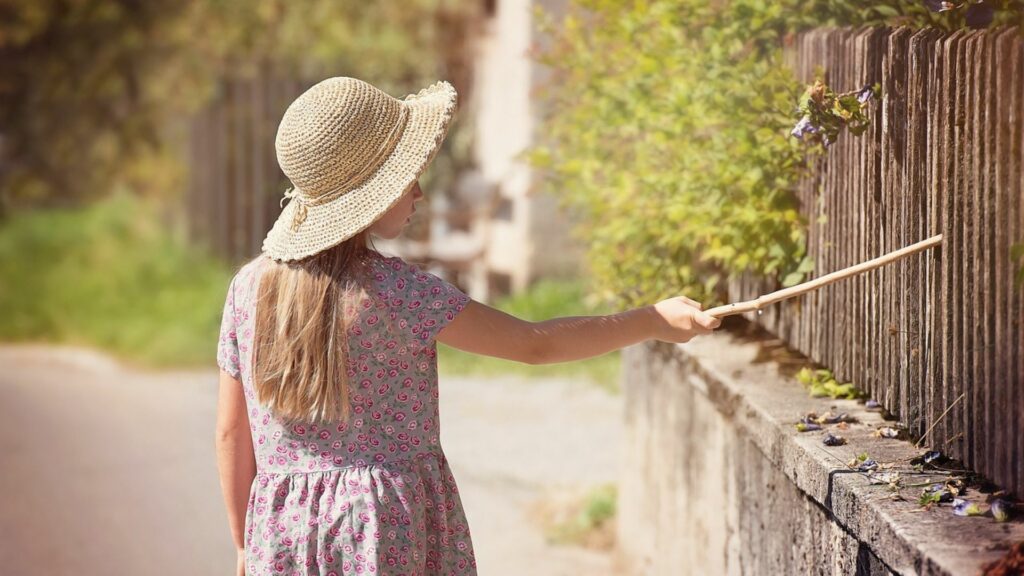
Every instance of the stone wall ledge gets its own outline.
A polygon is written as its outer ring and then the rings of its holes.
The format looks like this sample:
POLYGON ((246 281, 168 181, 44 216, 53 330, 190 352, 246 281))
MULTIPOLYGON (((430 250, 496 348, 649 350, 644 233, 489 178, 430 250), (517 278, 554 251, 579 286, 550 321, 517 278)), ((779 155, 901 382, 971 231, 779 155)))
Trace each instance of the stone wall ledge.
MULTIPOLYGON (((922 488, 904 488, 905 501, 893 500, 886 486, 872 485, 867 476, 851 470, 844 464, 864 452, 880 463, 908 461, 924 452, 909 441, 873 437, 872 432, 886 422, 878 412, 866 410, 861 401, 812 398, 791 374, 807 361, 786 349, 783 344, 765 333, 753 336, 722 331, 683 345, 649 344, 645 353, 671 356, 685 376, 684 381, 705 397, 780 470, 805 494, 824 509, 833 521, 867 546, 889 570, 903 574, 977 575, 984 565, 1002 556, 1011 545, 1024 540, 1024 523, 1020 519, 998 524, 990 516, 960 517, 953 514, 950 504, 923 511, 916 500, 922 488), (858 420, 843 431, 827 425, 823 431, 798 432, 793 425, 808 412, 824 413, 830 409, 847 413, 858 420), (826 448, 821 441, 827 429, 842 435, 847 441, 847 445, 826 448)), ((966 498, 983 505, 985 495, 969 489, 966 498)), ((928 480, 909 475, 906 484, 928 480)))

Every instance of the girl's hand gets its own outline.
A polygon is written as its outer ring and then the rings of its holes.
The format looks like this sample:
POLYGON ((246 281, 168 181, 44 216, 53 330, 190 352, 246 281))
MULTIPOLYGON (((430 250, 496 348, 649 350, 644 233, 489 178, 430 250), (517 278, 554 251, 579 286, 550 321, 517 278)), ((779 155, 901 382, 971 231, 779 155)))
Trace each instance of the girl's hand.
POLYGON ((697 302, 688 298, 680 296, 664 300, 653 305, 656 319, 654 338, 665 342, 684 343, 699 335, 708 334, 720 326, 721 320, 711 316, 701 311, 701 305, 697 302))
POLYGON ((236 576, 245 576, 245 557, 244 550, 238 550, 237 555, 236 576))

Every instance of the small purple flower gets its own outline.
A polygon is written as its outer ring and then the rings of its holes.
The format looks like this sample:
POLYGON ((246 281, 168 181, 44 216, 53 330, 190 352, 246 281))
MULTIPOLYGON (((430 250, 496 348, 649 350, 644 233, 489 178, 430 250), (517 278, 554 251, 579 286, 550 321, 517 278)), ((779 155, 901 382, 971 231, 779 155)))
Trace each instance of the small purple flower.
POLYGON ((1010 516, 1010 512, 1013 506, 1009 501, 1002 499, 996 499, 991 504, 990 510, 991 510, 993 516, 997 522, 1005 522, 1009 520, 1010 516))
POLYGON ((865 408, 869 410, 876 410, 882 408, 879 402, 872 399, 868 399, 865 404, 865 408))
POLYGON ((846 439, 841 436, 832 434, 831 432, 827 432, 823 439, 823 444, 830 446, 838 446, 846 444, 846 439))
POLYGON ((975 516, 983 514, 978 505, 967 500, 956 498, 958 499, 953 500, 953 514, 960 516, 975 516))
POLYGON ((867 472, 877 470, 879 466, 878 462, 873 459, 867 459, 858 466, 858 471, 867 472))
POLYGON ((791 136, 801 139, 806 135, 816 133, 820 129, 811 122, 810 116, 804 115, 791 131, 791 136))
POLYGON ((857 99, 861 104, 865 104, 872 98, 874 94, 873 89, 869 84, 860 90, 857 94, 857 99))

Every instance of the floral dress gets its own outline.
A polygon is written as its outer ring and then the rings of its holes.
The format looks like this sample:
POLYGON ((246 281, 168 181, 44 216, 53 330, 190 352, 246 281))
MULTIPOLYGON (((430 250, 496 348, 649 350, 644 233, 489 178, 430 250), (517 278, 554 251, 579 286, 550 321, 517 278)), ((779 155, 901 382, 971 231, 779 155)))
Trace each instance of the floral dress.
POLYGON ((472 544, 456 484, 440 445, 435 335, 466 306, 470 298, 454 286, 397 258, 372 257, 371 301, 365 302, 349 332, 349 364, 350 416, 347 422, 321 426, 312 423, 286 424, 257 402, 251 379, 251 357, 258 276, 267 260, 261 257, 243 267, 231 282, 224 311, 218 350, 218 365, 240 381, 244 389, 257 469, 249 497, 245 526, 246 572, 250 575, 464 575, 477 573, 472 544))

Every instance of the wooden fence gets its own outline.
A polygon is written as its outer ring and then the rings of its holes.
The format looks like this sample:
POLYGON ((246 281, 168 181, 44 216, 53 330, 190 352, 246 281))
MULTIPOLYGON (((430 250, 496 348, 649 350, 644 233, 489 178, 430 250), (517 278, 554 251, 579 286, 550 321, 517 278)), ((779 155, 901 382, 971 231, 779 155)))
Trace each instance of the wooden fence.
MULTIPOLYGON (((1020 496, 1024 496, 1024 290, 1013 278, 1023 262, 1013 262, 1012 247, 1024 243, 1024 38, 1017 29, 947 33, 903 29, 815 30, 799 36, 785 57, 801 80, 811 82, 818 66, 823 67, 828 85, 841 92, 879 81, 884 96, 874 106, 871 130, 859 138, 844 133, 798 190, 803 213, 809 223, 808 248, 820 275, 943 232, 944 246, 768 310, 753 319, 820 364, 830 367, 839 379, 853 382, 898 416, 916 438, 933 427, 923 445, 941 449, 1020 496)), ((732 300, 750 299, 777 287, 762 279, 742 278, 730 286, 732 300)))
POLYGON ((288 105, 309 85, 293 78, 283 77, 265 71, 250 78, 226 78, 221 81, 211 102, 192 119, 190 128, 189 155, 189 185, 185 197, 189 231, 193 240, 205 244, 215 253, 231 262, 236 263, 259 253, 263 238, 281 209, 279 203, 288 184, 276 161, 274 142, 277 126, 288 105))

